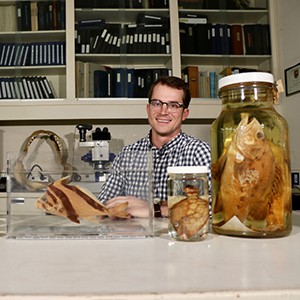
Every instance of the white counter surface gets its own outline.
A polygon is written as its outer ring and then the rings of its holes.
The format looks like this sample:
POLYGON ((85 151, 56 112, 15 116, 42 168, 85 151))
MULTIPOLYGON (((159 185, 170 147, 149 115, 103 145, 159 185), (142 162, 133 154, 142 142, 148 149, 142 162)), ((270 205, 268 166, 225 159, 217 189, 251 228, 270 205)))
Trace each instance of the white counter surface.
POLYGON ((297 220, 289 237, 269 239, 260 239, 238 238, 209 234, 205 241, 189 243, 185 242, 174 242, 164 233, 154 238, 123 240, 14 240, 0 238, 0 299, 58 299, 92 300, 109 299, 236 299, 300 299, 300 222, 297 220))

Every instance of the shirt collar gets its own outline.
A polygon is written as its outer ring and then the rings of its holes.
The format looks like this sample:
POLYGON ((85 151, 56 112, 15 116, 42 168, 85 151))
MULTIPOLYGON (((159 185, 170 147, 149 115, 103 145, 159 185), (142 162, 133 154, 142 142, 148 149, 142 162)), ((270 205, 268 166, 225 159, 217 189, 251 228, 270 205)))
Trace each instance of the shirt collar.
POLYGON ((149 149, 149 150, 151 149, 156 151, 163 152, 167 151, 173 148, 175 144, 176 145, 177 145, 181 139, 182 140, 184 137, 184 135, 182 131, 175 137, 171 140, 165 144, 160 148, 155 147, 152 143, 151 140, 151 129, 148 135, 147 141, 149 149))

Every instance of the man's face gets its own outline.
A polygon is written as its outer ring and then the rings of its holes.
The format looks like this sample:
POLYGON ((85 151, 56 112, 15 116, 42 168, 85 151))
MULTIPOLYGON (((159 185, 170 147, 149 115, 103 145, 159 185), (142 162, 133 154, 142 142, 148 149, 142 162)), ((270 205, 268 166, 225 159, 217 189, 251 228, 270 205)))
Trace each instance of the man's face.
MULTIPOLYGON (((153 134, 160 136, 173 138, 173 137, 177 136, 181 129, 181 124, 187 117, 189 113, 189 109, 185 109, 184 107, 178 108, 176 112, 170 112, 167 105, 162 105, 161 109, 153 109, 149 103, 147 106, 148 121, 152 129, 153 134)), ((165 85, 158 84, 154 89, 151 99, 157 99, 163 102, 174 102, 183 103, 183 91, 178 89, 169 87, 165 85)))

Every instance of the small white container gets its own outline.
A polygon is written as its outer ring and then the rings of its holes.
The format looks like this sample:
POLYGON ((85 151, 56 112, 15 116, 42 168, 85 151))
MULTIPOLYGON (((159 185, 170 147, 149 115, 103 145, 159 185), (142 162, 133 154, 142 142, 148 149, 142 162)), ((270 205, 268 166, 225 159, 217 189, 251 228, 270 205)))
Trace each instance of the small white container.
POLYGON ((167 171, 169 176, 168 183, 168 198, 169 220, 168 231, 172 239, 183 241, 196 241, 203 240, 206 236, 209 230, 209 204, 208 181, 208 176, 209 170, 207 166, 176 166, 174 167, 168 167, 167 171))

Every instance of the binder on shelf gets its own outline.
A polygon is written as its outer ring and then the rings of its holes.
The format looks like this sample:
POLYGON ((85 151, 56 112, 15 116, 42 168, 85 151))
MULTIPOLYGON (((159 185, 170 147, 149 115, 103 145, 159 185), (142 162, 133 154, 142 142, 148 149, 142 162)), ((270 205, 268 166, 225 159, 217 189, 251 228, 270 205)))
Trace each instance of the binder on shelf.
POLYGON ((95 70, 94 73, 94 90, 93 97, 108 97, 108 74, 106 70, 95 70))
POLYGON ((0 66, 3 66, 4 64, 4 60, 7 44, 5 43, 1 43, 0 46, 0 66))
POLYGON ((248 55, 254 55, 263 54, 263 50, 262 31, 262 25, 260 24, 246 24, 243 26, 245 45, 245 54, 248 55))
POLYGON ((49 29, 48 12, 48 3, 44 1, 38 1, 37 6, 38 9, 37 10, 38 28, 38 30, 45 30, 49 29))
POLYGON ((205 0, 178 0, 178 7, 184 9, 188 9, 186 8, 193 9, 201 9, 206 8, 205 5, 205 0))
POLYGON ((57 29, 60 30, 64 30, 66 27, 66 16, 65 5, 65 1, 61 0, 59 0, 58 3, 57 15, 58 25, 57 29))
POLYGON ((196 41, 195 45, 197 54, 211 54, 212 52, 211 28, 211 23, 206 23, 208 24, 196 24, 194 28, 194 36, 196 41))
POLYGON ((22 79, 23 78, 20 77, 16 78, 16 80, 19 88, 20 94, 20 99, 26 99, 26 95, 24 89, 22 79))
POLYGON ((45 87, 46 94, 47 92, 46 98, 50 98, 51 99, 55 98, 54 95, 54 94, 51 87, 49 82, 46 76, 41 76, 40 79, 41 77, 41 81, 45 87))
POLYGON ((261 27, 261 34, 262 46, 262 50, 261 54, 266 55, 270 55, 271 53, 271 47, 270 32, 270 28, 269 24, 262 24, 261 27))
POLYGON ((211 34, 212 42, 212 54, 221 54, 221 34, 222 30, 221 29, 221 25, 219 24, 212 24, 211 34))
POLYGON ((182 71, 184 81, 189 85, 189 88, 191 92, 191 96, 192 98, 196 98, 199 97, 199 75, 198 66, 186 66, 182 71))
POLYGON ((18 2, 20 1, 16 2, 16 12, 17 26, 17 30, 20 31, 22 30, 22 2, 18 2))
POLYGON ((25 95, 25 99, 30 99, 31 97, 28 86, 26 77, 22 77, 22 83, 25 95))
POLYGON ((13 82, 15 93, 16 96, 14 97, 17 99, 21 99, 21 95, 17 79, 16 78, 13 82))
POLYGON ((242 25, 240 24, 232 24, 230 28, 231 34, 231 54, 236 55, 243 55, 244 53, 244 48, 243 43, 244 45, 243 38, 243 32, 242 25))
POLYGON ((210 81, 209 72, 207 71, 199 71, 198 83, 199 85, 199 96, 197 97, 204 98, 210 98, 210 81))
POLYGON ((9 58, 7 64, 9 66, 13 66, 14 59, 16 54, 16 44, 12 44, 11 46, 11 50, 9 56, 9 58))
POLYGON ((12 32, 17 30, 17 25, 16 10, 16 6, 14 5, 2 5, 0 11, 0 32, 12 32))
POLYGON ((196 52, 196 40, 194 34, 195 34, 194 29, 195 25, 193 24, 179 23, 180 37, 180 41, 181 53, 186 54, 195 54, 196 52))
POLYGON ((22 3, 21 1, 22 11, 22 28, 19 30, 26 31, 31 31, 31 2, 29 1, 23 1, 22 3))
POLYGON ((8 45, 7 43, 4 51, 5 51, 4 53, 3 66, 8 66, 8 62, 11 54, 11 50, 13 46, 13 44, 12 43, 8 43, 8 45))
POLYGON ((7 82, 8 87, 10 92, 10 99, 14 99, 16 98, 16 94, 14 88, 13 82, 13 78, 10 77, 7 82))
POLYGON ((169 0, 148 0, 148 4, 149 8, 168 8, 169 6, 169 0))
POLYGON ((127 97, 127 69, 125 68, 115 68, 113 69, 114 73, 114 91, 113 96, 116 97, 127 97))
POLYGON ((47 3, 47 7, 46 11, 48 24, 47 27, 48 30, 52 30, 54 29, 53 26, 53 3, 52 1, 48 1, 47 3))
POLYGON ((206 24, 208 21, 206 16, 201 15, 194 13, 187 12, 189 13, 181 12, 179 12, 179 22, 183 23, 194 24, 206 24))
POLYGON ((127 97, 130 98, 134 98, 135 94, 135 82, 136 84, 135 77, 135 70, 132 68, 127 68, 127 97))
POLYGON ((31 17, 31 30, 33 31, 37 31, 38 29, 38 10, 37 1, 33 1, 30 3, 31 17))
POLYGON ((137 15, 136 22, 138 24, 164 24, 168 26, 169 26, 169 18, 164 16, 155 15, 144 13, 140 13, 137 15))
POLYGON ((220 43, 221 45, 220 54, 230 54, 231 50, 231 40, 230 29, 231 25, 225 24, 220 24, 220 43))

